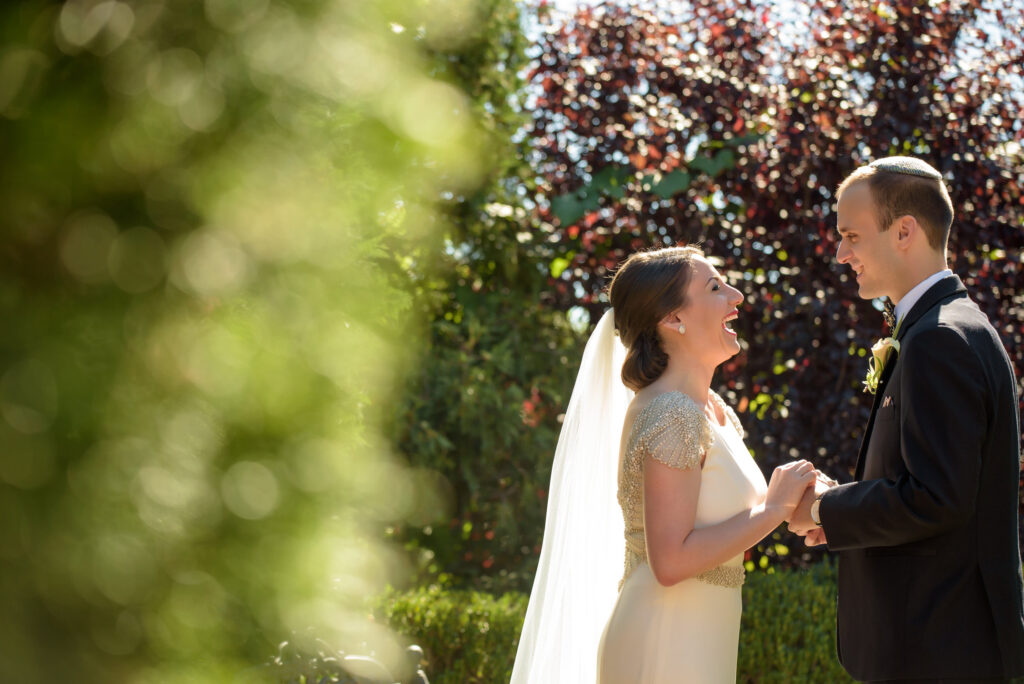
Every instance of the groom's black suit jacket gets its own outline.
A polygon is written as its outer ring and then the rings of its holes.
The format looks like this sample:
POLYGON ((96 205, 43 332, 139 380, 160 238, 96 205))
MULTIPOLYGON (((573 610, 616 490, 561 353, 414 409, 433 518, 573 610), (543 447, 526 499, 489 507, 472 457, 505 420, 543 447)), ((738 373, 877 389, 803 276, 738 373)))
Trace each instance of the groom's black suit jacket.
POLYGON ((1010 360, 994 329, 954 275, 935 283, 908 312, 897 333, 901 351, 884 368, 858 458, 854 482, 828 490, 820 505, 820 516, 830 549, 839 551, 837 646, 841 663, 852 676, 861 680, 1006 677, 1024 675, 1024 592, 1018 536, 1018 486, 1020 471, 1020 437, 1016 384, 1010 360))

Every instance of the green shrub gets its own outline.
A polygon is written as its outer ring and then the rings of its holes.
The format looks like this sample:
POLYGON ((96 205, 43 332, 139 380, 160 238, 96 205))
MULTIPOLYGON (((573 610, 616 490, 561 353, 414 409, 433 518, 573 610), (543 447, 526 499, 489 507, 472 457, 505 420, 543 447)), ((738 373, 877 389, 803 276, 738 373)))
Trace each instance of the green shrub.
MULTIPOLYGON (((852 682, 837 661, 834 646, 835 612, 835 565, 827 561, 805 570, 748 573, 744 591, 744 612, 740 639, 737 681, 742 682, 852 682)), ((496 597, 486 593, 463 590, 446 590, 434 586, 383 597, 380 612, 392 628, 417 642, 425 650, 429 663, 427 670, 433 684, 508 682, 528 601, 525 594, 509 593, 496 597)))
MULTIPOLYGON (((748 573, 743 592, 743 614, 738 657, 737 682, 751 684, 853 682, 838 662, 834 645, 836 564, 827 559, 809 569, 748 573)), ((508 683, 527 606, 527 595, 513 592, 496 597, 486 593, 463 590, 445 590, 435 586, 385 596, 380 603, 380 613, 392 628, 418 643, 425 651, 429 662, 427 670, 432 684, 508 683)), ((1015 679, 1015 684, 1024 684, 1024 679, 1015 679)))
POLYGON ((428 661, 427 670, 432 684, 471 684, 509 681, 519 636, 527 606, 527 595, 519 593, 508 593, 498 597, 482 592, 463 590, 443 590, 438 585, 386 596, 381 603, 380 613, 393 629, 408 636, 424 649, 428 661))
POLYGON ((853 682, 838 662, 834 642, 835 637, 836 575, 835 564, 827 560, 804 570, 748 573, 743 592, 743 613, 739 650, 737 681, 763 683, 786 682, 853 682))

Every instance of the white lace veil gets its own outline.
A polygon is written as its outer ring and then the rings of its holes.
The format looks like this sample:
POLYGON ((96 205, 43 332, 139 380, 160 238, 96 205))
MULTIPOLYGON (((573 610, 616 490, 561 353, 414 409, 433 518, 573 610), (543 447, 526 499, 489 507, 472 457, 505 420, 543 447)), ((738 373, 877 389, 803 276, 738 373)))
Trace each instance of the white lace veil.
POLYGON ((606 311, 586 345, 577 379, 566 411, 554 457, 542 548, 510 684, 593 684, 596 680, 598 644, 618 596, 618 583, 623 573, 625 549, 623 517, 616 498, 620 439, 627 407, 634 394, 622 384, 621 369, 627 352, 614 331, 613 310, 606 311))

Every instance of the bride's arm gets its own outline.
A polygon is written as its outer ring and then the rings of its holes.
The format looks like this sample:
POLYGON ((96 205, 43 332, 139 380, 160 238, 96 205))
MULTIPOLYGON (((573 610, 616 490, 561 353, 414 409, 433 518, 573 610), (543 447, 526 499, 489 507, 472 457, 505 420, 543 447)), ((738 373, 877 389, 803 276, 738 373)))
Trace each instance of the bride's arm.
POLYGON ((806 488, 816 479, 813 467, 808 461, 796 461, 780 466, 774 471, 765 500, 754 507, 712 526, 696 530, 694 526, 702 473, 699 468, 677 469, 648 456, 643 463, 644 493, 644 523, 648 561, 659 584, 669 586, 712 569, 751 547, 770 533, 792 513, 806 488))

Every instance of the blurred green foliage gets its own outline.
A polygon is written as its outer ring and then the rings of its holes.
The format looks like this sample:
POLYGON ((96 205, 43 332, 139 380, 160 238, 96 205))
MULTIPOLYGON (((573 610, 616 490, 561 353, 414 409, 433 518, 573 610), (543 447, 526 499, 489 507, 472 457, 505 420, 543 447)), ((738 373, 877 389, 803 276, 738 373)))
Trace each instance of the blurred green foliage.
POLYGON ((509 33, 519 36, 519 11, 511 0, 386 0, 369 3, 320 0, 71 0, 63 3, 38 0, 0 8, 0 377, 0 515, 9 536, 0 553, 0 681, 250 682, 279 640, 311 633, 345 651, 372 651, 389 663, 402 657, 397 637, 368 619, 362 599, 408 576, 406 556, 380 532, 387 525, 430 521, 449 508, 444 483, 431 471, 409 467, 391 446, 392 404, 423 352, 429 311, 420 306, 450 276, 444 241, 464 199, 488 184, 499 166, 494 138, 506 127, 504 97, 517 77, 505 68, 509 33))

